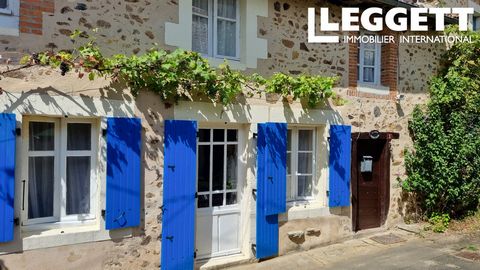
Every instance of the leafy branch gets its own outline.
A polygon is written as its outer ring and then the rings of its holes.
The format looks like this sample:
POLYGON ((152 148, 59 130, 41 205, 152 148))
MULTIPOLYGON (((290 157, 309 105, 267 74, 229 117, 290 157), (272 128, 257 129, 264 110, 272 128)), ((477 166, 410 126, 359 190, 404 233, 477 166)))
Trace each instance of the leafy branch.
MULTIPOLYGON (((336 77, 328 77, 304 75, 295 77, 280 73, 275 73, 271 78, 267 79, 257 74, 247 75, 233 70, 226 62, 217 68, 212 67, 207 60, 197 53, 178 49, 172 52, 154 48, 139 56, 128 56, 119 54, 108 57, 104 55, 93 37, 85 43, 70 51, 63 50, 58 52, 46 51, 24 56, 21 61, 25 68, 36 66, 47 66, 60 69, 62 76, 71 71, 77 73, 79 78, 83 78, 86 74, 91 81, 98 77, 110 77, 114 82, 121 81, 126 83, 135 97, 142 90, 148 90, 159 94, 162 100, 169 103, 175 103, 182 98, 191 100, 197 97, 205 97, 215 103, 230 104, 236 101, 238 96, 245 93, 250 97, 263 92, 279 94, 290 102, 299 99, 306 100, 309 107, 316 107, 321 101, 335 95, 332 89, 337 79, 336 77)), ((80 31, 75 31, 71 36, 74 45, 76 43, 76 38, 82 34, 80 31)))

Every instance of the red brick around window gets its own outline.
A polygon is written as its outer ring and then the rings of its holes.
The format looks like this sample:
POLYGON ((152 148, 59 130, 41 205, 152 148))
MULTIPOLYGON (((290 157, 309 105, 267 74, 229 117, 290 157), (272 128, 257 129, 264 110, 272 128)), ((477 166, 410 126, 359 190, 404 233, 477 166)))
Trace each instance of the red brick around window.
MULTIPOLYGON (((357 67, 358 59, 358 44, 354 43, 349 43, 349 84, 348 95, 359 97, 371 98, 388 99, 392 100, 396 99, 397 92, 398 52, 398 43, 388 43, 382 44, 381 51, 381 72, 380 77, 381 85, 389 87, 389 95, 380 95, 361 92, 357 90, 358 71, 357 67)), ((381 35, 394 35, 397 42, 398 36, 396 33, 389 31, 384 31, 378 34, 381 35)), ((358 33, 353 33, 350 35, 355 35, 358 33)))
POLYGON ((19 27, 21 33, 27 33, 31 34, 42 35, 43 27, 43 12, 54 13, 54 0, 20 0, 20 10, 19 27))

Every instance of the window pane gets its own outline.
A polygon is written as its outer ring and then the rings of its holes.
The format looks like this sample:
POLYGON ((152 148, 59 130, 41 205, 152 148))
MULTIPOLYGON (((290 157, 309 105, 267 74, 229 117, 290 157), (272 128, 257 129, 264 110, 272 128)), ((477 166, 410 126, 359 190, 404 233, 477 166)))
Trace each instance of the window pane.
POLYGON ((237 194, 236 192, 234 193, 227 193, 226 196, 226 204, 228 205, 232 205, 237 203, 237 194))
POLYGON ((208 208, 209 206, 209 195, 199 195, 198 198, 197 208, 208 208))
POLYGON ((213 132, 213 141, 216 142, 224 142, 225 140, 225 135, 224 137, 225 130, 223 129, 214 129, 213 132))
POLYGON ((291 176, 287 176, 287 183, 286 187, 287 193, 287 200, 289 200, 293 199, 292 196, 292 185, 291 180, 292 182, 292 178, 291 176))
POLYGON ((287 151, 291 151, 291 143, 292 137, 291 133, 292 134, 291 130, 287 130, 287 151))
POLYGON ((199 132, 199 142, 210 142, 210 129, 200 129, 199 132))
POLYGON ((209 191, 209 180, 210 158, 210 146, 206 145, 201 145, 199 146, 198 147, 198 191, 200 192, 209 191))
POLYGON ((67 161, 66 190, 67 188, 66 197, 66 215, 77 214, 86 214, 90 213, 90 182, 91 162, 90 157, 67 157, 67 161))
POLYGON ((231 129, 227 130, 227 141, 230 142, 236 142, 238 139, 238 131, 236 130, 231 129))
POLYGON ((375 52, 373 51, 365 51, 364 54, 364 65, 373 66, 375 65, 375 52))
POLYGON ((237 145, 228 145, 227 148, 227 184, 226 189, 236 189, 237 187, 237 145))
MULTIPOLYGON (((363 46, 364 49, 371 50, 375 50, 375 48, 376 44, 374 43, 364 43, 363 46)), ((366 35, 369 36, 374 36, 372 35, 366 35)))
POLYGON ((313 131, 311 130, 299 130, 299 151, 312 151, 313 149, 313 131))
POLYGON ((219 19, 217 22, 217 54, 224 56, 236 57, 236 45, 237 41, 236 36, 236 22, 227 21, 219 19))
POLYGON ((223 206, 223 193, 219 193, 221 194, 213 194, 212 197, 212 206, 223 206))
POLYGON ((224 145, 214 145, 213 148, 212 174, 212 181, 213 189, 211 190, 223 190, 224 170, 224 145))
POLYGON ((192 50, 198 52, 202 54, 208 54, 208 19, 206 18, 195 15, 193 15, 192 20, 192 50))
POLYGON ((0 0, 0 8, 6 8, 7 6, 7 4, 8 0, 0 0))
POLYGON ((312 172, 313 154, 311 153, 298 153, 298 173, 305 174, 311 174, 312 172))
POLYGON ((363 81, 366 82, 374 82, 374 68, 364 68, 363 71, 363 78, 364 76, 363 81))
POLYGON ((53 216, 54 182, 54 157, 29 157, 29 162, 28 166, 29 170, 28 193, 28 219, 47 217, 53 216))
POLYGON ((192 11, 195 13, 200 14, 206 16, 208 16, 209 12, 208 8, 208 4, 209 0, 193 0, 192 3, 192 11))
POLYGON ((92 125, 88 123, 69 123, 67 129, 67 150, 91 150, 91 131, 92 125))
POLYGON ((287 165, 286 163, 287 170, 287 174, 290 175, 291 173, 291 153, 287 153, 287 165))
POLYGON ((54 151, 54 132, 55 124, 46 122, 29 122, 29 151, 54 151))
POLYGON ((226 18, 235 19, 236 19, 237 7, 236 8, 237 0, 218 0, 218 16, 226 18))
POLYGON ((308 197, 312 195, 312 176, 298 176, 298 194, 296 194, 300 197, 308 197))

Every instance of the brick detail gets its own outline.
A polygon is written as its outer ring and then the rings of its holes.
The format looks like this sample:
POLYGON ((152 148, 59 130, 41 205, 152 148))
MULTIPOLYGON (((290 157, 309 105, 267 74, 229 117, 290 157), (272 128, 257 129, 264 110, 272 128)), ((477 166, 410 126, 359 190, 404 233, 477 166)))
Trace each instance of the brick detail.
POLYGON ((42 35, 43 31, 43 12, 54 13, 54 0, 20 0, 20 9, 19 28, 21 33, 26 33, 38 35, 42 35))
MULTIPOLYGON (((358 44, 354 43, 349 43, 349 73, 348 82, 349 87, 347 94, 351 96, 368 98, 387 99, 394 100, 396 98, 398 87, 398 43, 388 43, 382 44, 381 51, 381 79, 380 77, 381 85, 389 87, 390 93, 387 95, 382 95, 360 92, 357 89, 358 70, 357 66, 358 60, 358 44)), ((395 41, 398 41, 398 34, 387 29, 386 31, 380 32, 379 35, 391 35, 395 37, 395 41)), ((356 33, 351 33, 351 35, 356 35, 356 33)))

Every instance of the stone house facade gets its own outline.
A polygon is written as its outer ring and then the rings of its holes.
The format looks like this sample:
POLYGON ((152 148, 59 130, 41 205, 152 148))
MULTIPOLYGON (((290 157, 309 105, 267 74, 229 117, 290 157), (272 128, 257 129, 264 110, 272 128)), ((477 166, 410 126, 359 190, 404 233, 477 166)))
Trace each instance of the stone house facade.
MULTIPOLYGON (((199 51, 215 65, 227 58, 234 69, 268 76, 280 71, 291 75, 306 74, 340 77, 334 91, 347 102, 342 105, 329 102, 316 109, 308 109, 299 102, 290 104, 274 96, 246 98, 226 107, 212 103, 185 101, 166 107, 155 94, 144 90, 135 98, 123 86, 101 78, 91 81, 44 67, 37 67, 10 72, 0 80, 0 138, 14 143, 13 148, 0 141, 0 182, 3 219, 0 246, 0 266, 9 269, 141 269, 175 268, 190 263, 202 268, 215 267, 308 249, 354 236, 360 230, 376 228, 389 229, 416 212, 405 203, 398 180, 405 176, 403 152, 412 143, 408 131, 408 119, 415 105, 424 103, 428 97, 428 81, 438 70, 445 44, 313 44, 307 43, 307 7, 330 7, 332 21, 339 22, 341 9, 337 1, 237 0, 152 1, 146 0, 105 1, 38 0, 0 0, 0 52, 3 70, 16 64, 25 53, 72 48, 69 34, 78 29, 98 36, 97 41, 107 54, 141 54, 155 45, 168 50, 179 48, 199 51), (286 150, 284 172, 286 200, 282 209, 259 208, 265 187, 261 186, 259 156, 270 147, 286 150), (165 192, 179 187, 166 184, 168 178, 192 180, 190 188, 178 192, 195 193, 185 205, 170 214, 167 207, 176 192, 165 192), (269 147, 268 130, 279 132, 280 144, 269 147), (171 158, 180 148, 185 154, 183 162, 171 158), (178 165, 177 171, 189 172, 181 177, 173 173, 178 165), (373 191, 374 202, 364 197, 373 191), (272 213, 260 216, 259 209, 272 213), (181 141, 193 141, 194 146, 181 141)), ((473 7, 480 13, 479 1, 441 1, 343 1, 345 6, 392 8, 393 2, 399 5, 473 7)), ((477 26, 477 13, 471 17, 472 28, 477 26)), ((399 35, 386 32, 378 35, 399 35)))

